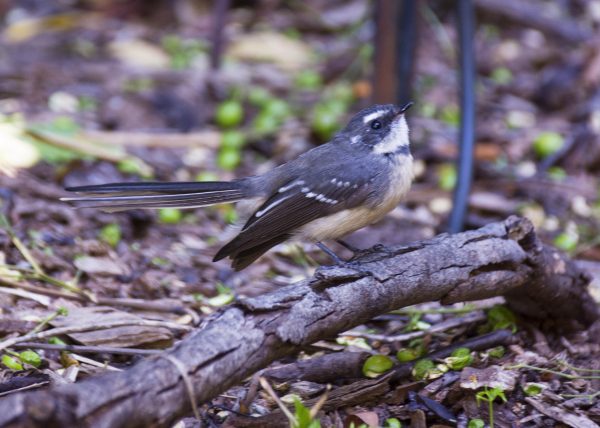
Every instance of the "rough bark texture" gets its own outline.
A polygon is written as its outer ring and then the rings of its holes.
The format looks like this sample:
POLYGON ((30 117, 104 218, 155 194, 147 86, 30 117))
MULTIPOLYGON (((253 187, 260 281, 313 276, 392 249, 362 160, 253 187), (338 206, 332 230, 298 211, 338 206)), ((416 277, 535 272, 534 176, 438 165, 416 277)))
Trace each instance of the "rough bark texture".
POLYGON ((173 349, 164 353, 169 357, 150 357, 124 372, 109 373, 74 384, 8 396, 0 401, 0 426, 61 426, 130 427, 167 426, 180 417, 190 413, 190 401, 178 367, 185 369, 192 382, 198 403, 206 402, 274 361, 320 339, 331 337, 393 309, 428 301, 440 300, 447 303, 480 299, 505 294, 512 307, 522 315, 551 318, 556 325, 575 327, 589 324, 598 318, 598 312, 586 290, 588 278, 563 256, 539 243, 529 221, 512 216, 504 222, 492 224, 478 230, 452 235, 444 235, 408 246, 393 248, 377 248, 358 257, 364 273, 345 268, 320 269, 312 278, 256 298, 246 299, 214 315, 173 349))

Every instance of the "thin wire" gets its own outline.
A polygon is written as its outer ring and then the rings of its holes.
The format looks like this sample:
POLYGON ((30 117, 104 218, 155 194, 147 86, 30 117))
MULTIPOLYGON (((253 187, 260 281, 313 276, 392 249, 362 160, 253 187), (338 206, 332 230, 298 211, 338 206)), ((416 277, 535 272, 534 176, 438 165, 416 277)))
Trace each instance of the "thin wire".
POLYGON ((459 137, 459 152, 457 178, 457 184, 455 189, 453 206, 449 222, 449 232, 456 233, 462 231, 464 227, 473 175, 473 167, 475 132, 475 90, 474 25, 475 20, 472 0, 457 0, 457 24, 459 36, 460 86, 460 107, 461 115, 459 137))

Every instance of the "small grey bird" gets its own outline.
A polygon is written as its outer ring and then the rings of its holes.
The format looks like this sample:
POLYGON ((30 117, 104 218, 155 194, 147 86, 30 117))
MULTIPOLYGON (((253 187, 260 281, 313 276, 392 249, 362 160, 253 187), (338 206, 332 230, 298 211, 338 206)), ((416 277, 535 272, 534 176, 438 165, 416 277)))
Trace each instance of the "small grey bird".
POLYGON ((162 183, 154 182, 114 183, 66 188, 81 195, 62 199, 70 202, 83 203, 87 207, 98 207, 110 211, 144 208, 159 208, 168 207, 189 208, 241 201, 239 208, 246 216, 245 223, 237 236, 218 251, 213 261, 229 257, 235 270, 242 270, 271 248, 291 238, 298 237, 313 241, 339 263, 339 259, 320 242, 338 238, 377 221, 394 208, 409 189, 413 177, 412 160, 409 145, 409 132, 404 113, 413 103, 400 107, 389 105, 376 105, 360 111, 330 142, 312 149, 297 158, 262 175, 249 177, 227 182, 184 182, 162 183))

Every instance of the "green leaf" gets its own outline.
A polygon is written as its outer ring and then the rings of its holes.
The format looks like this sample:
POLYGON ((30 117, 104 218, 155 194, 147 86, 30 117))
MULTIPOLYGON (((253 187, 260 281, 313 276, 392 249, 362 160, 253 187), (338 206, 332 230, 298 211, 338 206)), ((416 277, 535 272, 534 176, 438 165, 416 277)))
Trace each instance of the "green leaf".
POLYGON ((493 70, 490 77, 496 83, 500 85, 507 85, 512 81, 513 77, 512 72, 508 68, 504 67, 498 67, 493 70))
POLYGON ((396 353, 396 358, 401 362, 407 362, 412 361, 418 358, 422 355, 419 349, 403 348, 396 353))
POLYGON ((57 337, 52 337, 48 339, 48 343, 51 344, 60 345, 64 345, 68 344, 61 339, 57 337))
POLYGON ((218 151, 217 162, 218 166, 225 170, 229 171, 233 170, 240 164, 241 160, 241 153, 239 149, 227 147, 223 147, 218 151))
POLYGON ((309 428, 312 419, 310 415, 310 410, 297 398, 294 399, 295 415, 295 428, 309 428))
POLYGON ((248 101, 253 105, 260 107, 265 105, 271 99, 271 95, 267 89, 260 87, 252 87, 248 92, 248 101))
POLYGON ((473 359, 471 355, 471 351, 467 348, 462 347, 456 349, 452 352, 451 356, 443 360, 451 370, 460 370, 472 363, 473 359))
POLYGON ((2 363, 8 368, 14 371, 18 371, 23 370, 23 367, 21 363, 15 358, 9 355, 5 354, 2 357, 2 363))
POLYGON ((280 99, 275 99, 273 98, 268 100, 264 105, 261 111, 261 113, 271 116, 275 118, 280 122, 289 116, 291 112, 291 109, 288 103, 280 99))
POLYGON ((578 238, 576 234, 563 232, 556 236, 554 240, 554 245, 558 248, 566 252, 571 252, 575 251, 578 242, 578 238))
POLYGON ((304 70, 299 72, 296 76, 294 80, 295 86, 299 89, 309 91, 315 91, 322 87, 322 80, 320 75, 314 71, 310 70, 304 70))
POLYGON ((234 127, 238 125, 242 122, 244 116, 244 112, 241 103, 235 100, 228 100, 223 102, 217 107, 216 112, 215 120, 218 125, 223 128, 229 128, 234 127))
POLYGON ((276 117, 272 115, 267 113, 261 112, 253 119, 252 125, 254 132, 260 136, 265 136, 273 134, 278 130, 280 126, 280 122, 276 117))
POLYGON ((25 363, 37 368, 41 365, 42 360, 40 356, 35 352, 31 350, 27 350, 25 351, 24 351, 19 354, 19 358, 25 363))
POLYGON ((245 137, 243 133, 239 131, 233 130, 227 130, 222 133, 221 138, 221 148, 226 149, 240 150, 244 146, 245 142, 245 137))
POLYGON ((182 218, 182 213, 179 209, 175 208, 161 208, 158 214, 160 223, 171 224, 176 224, 180 222, 182 218))
POLYGON ((416 380, 422 380, 427 379, 431 371, 435 369, 435 363, 430 359, 422 359, 417 361, 413 367, 412 372, 413 378, 416 380))
POLYGON ((218 181, 219 179, 218 175, 212 172, 209 171, 199 172, 198 174, 195 178, 195 180, 200 182, 213 181, 218 181))
POLYGON ((121 239, 121 229, 119 224, 115 223, 111 223, 106 225, 101 229, 99 234, 99 238, 114 248, 117 246, 121 239))
POLYGON ((481 419, 471 419, 468 424, 467 427, 468 428, 484 428, 485 426, 485 422, 481 419))
POLYGON ((534 396, 538 395, 545 389, 545 385, 538 383, 530 382, 523 385, 523 390, 526 395, 530 396, 534 396))
POLYGON ((449 125, 453 126, 457 126, 460 122, 460 113, 458 107, 454 104, 447 104, 441 111, 440 118, 443 122, 449 125))
POLYGON ((389 370, 393 367, 393 363, 391 359, 387 356, 383 355, 373 355, 368 358, 363 365, 362 371, 365 376, 373 378, 378 376, 383 373, 389 370))
POLYGON ((539 157, 544 158, 553 154, 560 150, 564 145, 564 138, 559 134, 555 132, 541 132, 535 139, 533 143, 533 148, 535 152, 539 157))
POLYGON ((385 422, 385 428, 402 428, 402 423, 396 418, 387 418, 385 422))
POLYGON ((440 189, 448 191, 453 190, 456 184, 457 180, 457 174, 455 165, 447 163, 448 164, 442 164, 438 169, 438 184, 440 189))
POLYGON ((488 351, 488 355, 493 358, 500 358, 504 356, 505 352, 505 350, 503 346, 500 346, 493 348, 488 351))
POLYGON ((516 322, 516 317, 506 306, 502 305, 494 305, 487 313, 488 322, 492 328, 492 330, 507 329, 511 329, 513 333, 517 331, 516 322))

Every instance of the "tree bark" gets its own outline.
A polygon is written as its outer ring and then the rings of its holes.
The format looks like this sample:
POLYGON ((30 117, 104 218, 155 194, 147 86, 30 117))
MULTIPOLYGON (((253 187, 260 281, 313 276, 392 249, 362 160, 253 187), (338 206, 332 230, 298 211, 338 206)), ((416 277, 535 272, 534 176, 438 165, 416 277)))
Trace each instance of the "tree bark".
POLYGON ((319 269, 314 277, 259 297, 244 299, 212 316, 175 347, 161 356, 148 358, 126 371, 109 373, 73 384, 40 391, 18 393, 0 400, 0 426, 62 426, 127 427, 168 426, 191 411, 190 399, 180 370, 184 370, 193 385, 193 393, 198 403, 204 403, 276 360, 318 340, 334 336, 376 316, 401 307, 434 300, 450 303, 506 295, 511 307, 522 315, 553 320, 554 326, 575 328, 587 325, 598 319, 598 310, 586 289, 589 278, 563 255, 539 242, 529 220, 511 216, 506 221, 455 235, 443 235, 407 246, 388 248, 377 247, 357 257, 361 271, 340 267, 319 269))

